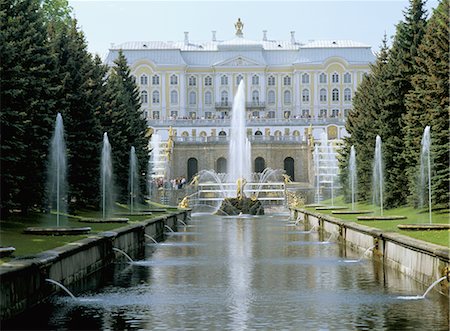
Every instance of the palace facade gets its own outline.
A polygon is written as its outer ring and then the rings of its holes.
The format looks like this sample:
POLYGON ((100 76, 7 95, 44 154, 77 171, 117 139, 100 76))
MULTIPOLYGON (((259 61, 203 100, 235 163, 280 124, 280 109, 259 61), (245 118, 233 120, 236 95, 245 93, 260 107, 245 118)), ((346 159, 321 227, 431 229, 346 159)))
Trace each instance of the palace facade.
MULTIPOLYGON (((119 51, 124 52, 140 90, 143 116, 148 119, 149 126, 165 140, 169 139, 169 128, 172 127, 175 150, 185 144, 217 144, 224 140, 229 133, 229 118, 232 109, 233 97, 241 80, 245 82, 248 136, 256 143, 272 141, 287 144, 307 143, 307 137, 310 133, 314 140, 319 140, 322 133, 327 132, 329 139, 339 140, 347 134, 344 125, 346 116, 352 108, 352 99, 359 83, 370 70, 369 65, 376 60, 370 46, 347 40, 328 40, 301 42, 296 40, 295 33, 291 31, 290 40, 270 40, 264 30, 261 40, 244 39, 242 22, 235 23, 236 35, 232 40, 217 40, 213 30, 211 40, 202 42, 191 41, 187 31, 182 42, 154 41, 128 42, 111 47, 105 62, 111 66, 119 51)), ((178 166, 187 167, 187 160, 176 161, 173 175, 185 175, 191 171, 175 170, 178 166)), ((265 159, 265 165, 274 168, 280 167, 276 162, 265 159)), ((308 175, 302 176, 306 172, 299 169, 298 174, 303 180, 310 181, 308 175)), ((214 164, 205 164, 206 169, 217 169, 218 165, 214 164)), ((215 155, 216 160, 227 155, 215 155)), ((172 162, 176 157, 174 152, 172 162)))

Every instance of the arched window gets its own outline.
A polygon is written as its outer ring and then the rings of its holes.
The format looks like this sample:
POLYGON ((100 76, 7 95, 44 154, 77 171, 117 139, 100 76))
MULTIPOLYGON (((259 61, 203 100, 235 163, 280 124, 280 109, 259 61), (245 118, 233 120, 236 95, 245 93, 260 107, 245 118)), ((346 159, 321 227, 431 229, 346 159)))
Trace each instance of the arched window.
POLYGON ((262 173, 264 171, 265 167, 265 162, 264 158, 260 157, 257 157, 254 162, 254 172, 258 173, 262 173))
POLYGON ((227 135, 225 131, 221 130, 218 134, 218 136, 226 136, 227 135))
POLYGON ((349 102, 352 100, 352 93, 350 88, 345 88, 344 91, 344 101, 349 102))
POLYGON ((321 73, 319 76, 319 83, 326 84, 327 82, 327 75, 325 73, 321 73))
POLYGON ((210 76, 206 76, 204 80, 204 85, 207 86, 212 86, 212 78, 210 76))
POLYGON ((332 74, 332 83, 339 83, 339 74, 335 72, 335 73, 332 74))
POLYGON ((303 89, 302 92, 302 101, 305 102, 309 102, 310 98, 309 89, 303 89))
POLYGON ((196 103, 196 93, 193 91, 192 90, 189 94, 189 105, 195 105, 196 103))
POLYGON ((255 133, 255 136, 262 136, 262 132, 259 130, 258 129, 255 133))
POLYGON ((257 75, 253 75, 252 78, 252 85, 259 85, 259 76, 257 75))
POLYGON ((160 96, 159 91, 153 91, 152 96, 152 103, 155 104, 159 104, 160 102, 160 96))
POLYGON ((275 86, 275 77, 271 75, 271 76, 268 77, 268 86, 275 86))
POLYGON ((221 96, 221 101, 222 105, 228 105, 228 92, 226 91, 222 91, 221 96))
POLYGON ((226 75, 222 75, 224 76, 221 76, 221 85, 228 85, 228 77, 226 75))
POLYGON ((170 101, 172 105, 174 105, 178 104, 178 92, 174 90, 172 92, 171 90, 170 97, 170 101))
POLYGON ((302 83, 305 84, 309 84, 310 80, 309 79, 309 74, 305 73, 302 75, 302 83))
POLYGON ((145 74, 144 74, 140 76, 140 84, 143 85, 148 85, 148 76, 145 74))
POLYGON ((236 85, 240 85, 239 84, 243 79, 243 77, 240 73, 236 78, 236 85))
POLYGON ((271 89, 268 93, 268 104, 271 105, 275 104, 275 92, 272 90, 271 89))
POLYGON ((152 78, 152 85, 159 85, 159 76, 157 75, 153 75, 152 78))
POLYGON ((347 83, 351 83, 351 74, 347 72, 347 73, 344 74, 344 83, 349 84, 347 83))
POLYGON ((223 157, 221 157, 217 159, 216 172, 219 173, 226 173, 227 171, 227 160, 223 157))
POLYGON ((190 76, 188 80, 188 85, 191 86, 196 86, 196 77, 194 76, 190 76))
POLYGON ((284 93, 284 104, 289 105, 287 104, 291 104, 291 92, 288 90, 287 89, 284 93))
POLYGON ((326 102, 327 100, 327 93, 326 89, 320 89, 319 95, 320 101, 321 102, 326 102))
POLYGON ((190 182, 194 176, 198 173, 198 162, 196 158, 189 158, 187 162, 187 177, 188 175, 187 181, 190 182))
POLYGON ((259 104, 259 91, 256 90, 252 92, 252 103, 255 104, 259 104))
POLYGON ((170 78, 170 85, 177 85, 178 83, 178 76, 176 75, 171 75, 170 78))
POLYGON ((283 78, 283 82, 285 86, 290 86, 291 84, 291 78, 290 76, 286 76, 283 78))
POLYGON ((339 90, 336 88, 335 87, 332 91, 332 101, 339 101, 339 90))
POLYGON ((211 105, 212 103, 212 93, 208 91, 206 92, 205 93, 205 105, 211 105))
POLYGON ((284 160, 284 169, 287 175, 290 177, 291 181, 295 181, 295 177, 294 175, 295 171, 294 164, 294 159, 290 157, 286 157, 284 160))
POLYGON ((148 95, 147 91, 142 91, 141 94, 141 101, 143 104, 147 104, 148 102, 148 95))

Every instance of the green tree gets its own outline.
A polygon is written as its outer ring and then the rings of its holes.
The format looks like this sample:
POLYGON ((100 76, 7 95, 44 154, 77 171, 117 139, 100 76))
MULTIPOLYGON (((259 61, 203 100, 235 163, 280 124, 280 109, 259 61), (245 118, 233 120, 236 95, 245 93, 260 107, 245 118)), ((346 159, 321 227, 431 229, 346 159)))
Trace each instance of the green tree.
POLYGON ((70 25, 61 27, 60 31, 55 31, 52 41, 54 53, 57 60, 58 75, 61 80, 58 92, 58 107, 63 115, 67 140, 68 161, 69 167, 68 174, 70 208, 80 208, 88 206, 98 206, 99 196, 99 163, 102 137, 100 124, 98 116, 99 108, 103 107, 105 89, 104 84, 105 70, 99 63, 95 61, 87 50, 87 46, 82 32, 78 30, 76 21, 72 20, 70 25))
MULTIPOLYGON (((140 94, 133 77, 128 66, 127 61, 122 51, 119 51, 118 57, 114 62, 108 81, 108 108, 106 112, 102 117, 103 127, 108 134, 112 149, 114 168, 118 192, 118 199, 122 202, 128 202, 128 174, 130 150, 131 146, 135 147, 141 172, 145 169, 148 161, 147 150, 147 140, 145 137, 146 123, 142 116, 140 94)), ((141 187, 145 178, 141 177, 141 187)))
POLYGON ((417 50, 425 32, 426 20, 426 14, 423 0, 410 0, 410 5, 406 11, 404 20, 397 25, 397 29, 386 70, 386 78, 381 89, 385 94, 379 109, 379 133, 383 141, 383 151, 385 166, 385 208, 390 208, 405 204, 407 200, 408 193, 405 189, 408 183, 405 171, 407 164, 404 157, 404 138, 403 133, 404 121, 403 117, 406 112, 405 97, 412 88, 411 79, 415 72, 417 50))
POLYGON ((1 200, 2 217, 6 217, 11 208, 20 208, 25 214, 31 207, 41 207, 45 192, 46 166, 48 147, 56 116, 54 95, 55 89, 53 82, 55 75, 54 63, 49 46, 43 16, 37 0, 1 0, 0 5, 1 28, 0 33, 0 65, 2 110, 1 115, 1 167, 2 171, 1 182, 1 200))
POLYGON ((418 197, 417 176, 419 172, 421 145, 421 140, 425 126, 431 125, 433 169, 432 187, 433 195, 432 200, 435 204, 448 206, 450 199, 448 188, 450 184, 449 155, 450 146, 449 141, 449 79, 448 74, 449 46, 449 1, 442 1, 435 10, 427 25, 426 31, 415 59, 415 73, 412 78, 412 89, 406 97, 407 112, 404 117, 405 127, 404 126, 405 148, 404 157, 407 163, 407 171, 409 183, 410 202, 417 206, 418 197))
POLYGON ((67 0, 40 0, 41 4, 42 11, 46 22, 50 29, 55 30, 61 30, 66 26, 70 26, 72 18, 71 16, 72 12, 72 7, 70 7, 67 0))

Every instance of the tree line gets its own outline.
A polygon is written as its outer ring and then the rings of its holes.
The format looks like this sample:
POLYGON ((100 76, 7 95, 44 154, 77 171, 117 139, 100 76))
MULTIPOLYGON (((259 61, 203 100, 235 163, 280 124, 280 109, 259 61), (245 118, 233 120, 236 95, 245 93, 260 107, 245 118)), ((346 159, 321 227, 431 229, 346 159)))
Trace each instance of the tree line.
MULTIPOLYGON (((141 170, 145 170, 148 161, 147 140, 145 136, 147 126, 140 110, 141 103, 138 89, 131 74, 125 56, 120 52, 111 69, 104 65, 99 57, 88 52, 85 38, 75 19, 71 17, 71 9, 66 0, 0 0, 0 40, 1 114, 1 217, 6 217, 14 210, 27 213, 33 210, 44 210, 48 203, 46 194, 47 166, 50 141, 54 128, 57 113, 61 113, 64 121, 68 160, 69 208, 73 210, 84 208, 99 208, 99 192, 100 160, 103 132, 107 132, 112 148, 113 167, 116 175, 117 200, 127 202, 128 163, 131 145, 135 147, 141 170)), ((143 174, 141 186, 145 187, 143 174)))
POLYGON ((418 180, 422 136, 425 126, 431 126, 432 200, 435 208, 448 208, 450 199, 449 192, 450 177, 449 160, 450 145, 449 138, 449 0, 441 0, 428 20, 424 0, 410 0, 408 8, 404 12, 404 18, 396 27, 396 32, 391 47, 387 47, 387 39, 385 35, 375 63, 371 65, 371 72, 364 77, 355 94, 352 110, 345 125, 349 135, 345 138, 340 155, 341 180, 346 197, 350 196, 348 185, 348 165, 351 145, 356 149, 358 184, 358 196, 360 201, 370 201, 371 197, 372 165, 374 154, 376 135, 381 136, 383 143, 383 158, 385 166, 385 187, 384 206, 391 208, 408 204, 417 208, 420 194, 418 180))

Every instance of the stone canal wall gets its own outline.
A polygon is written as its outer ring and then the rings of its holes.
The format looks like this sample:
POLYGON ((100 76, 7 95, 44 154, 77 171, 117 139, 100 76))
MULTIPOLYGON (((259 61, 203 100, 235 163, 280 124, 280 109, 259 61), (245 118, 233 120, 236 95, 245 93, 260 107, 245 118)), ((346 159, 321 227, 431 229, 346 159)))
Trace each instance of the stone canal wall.
MULTIPOLYGON (((318 213, 303 209, 291 208, 291 218, 294 220, 300 220, 310 227, 316 226, 329 233, 338 235, 340 239, 344 240, 347 245, 357 250, 364 251, 375 245, 375 248, 366 254, 372 254, 373 257, 381 259, 384 265, 391 267, 411 277, 426 286, 428 286, 438 279, 449 274, 450 262, 449 258, 450 248, 418 240, 395 232, 386 232, 353 222, 343 221, 328 215, 318 213)), ((434 288, 448 297, 449 295, 449 283, 447 279, 434 288)))
POLYGON ((80 240, 30 257, 13 260, 0 266, 0 311, 2 320, 11 318, 35 306, 62 289, 45 281, 48 277, 62 284, 68 286, 80 281, 112 263, 117 259, 124 259, 125 257, 115 252, 112 248, 118 248, 133 257, 143 250, 146 240, 144 233, 156 239, 161 239, 166 231, 165 224, 176 231, 179 220, 186 222, 190 211, 183 211, 178 213, 166 214, 160 217, 125 226, 112 231, 103 232, 91 237, 80 240))

